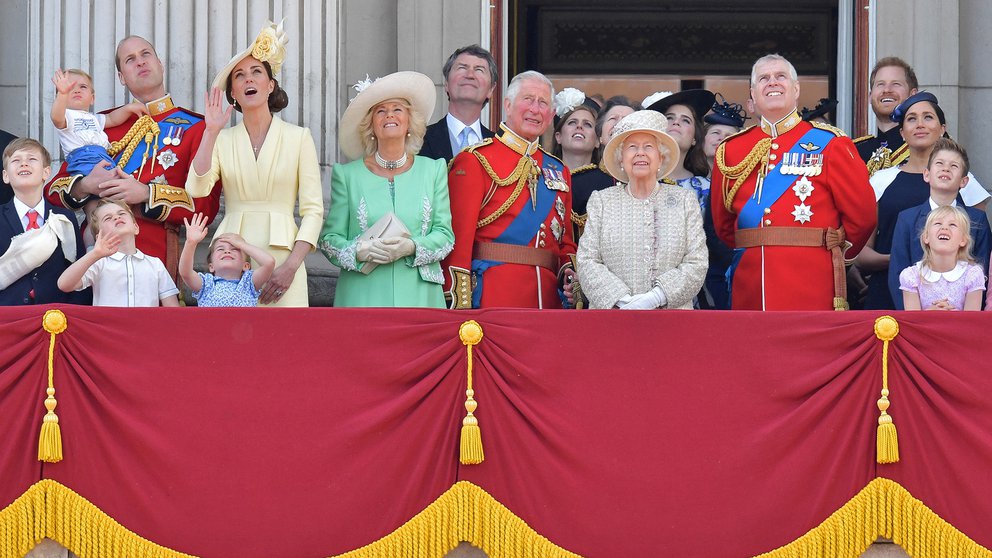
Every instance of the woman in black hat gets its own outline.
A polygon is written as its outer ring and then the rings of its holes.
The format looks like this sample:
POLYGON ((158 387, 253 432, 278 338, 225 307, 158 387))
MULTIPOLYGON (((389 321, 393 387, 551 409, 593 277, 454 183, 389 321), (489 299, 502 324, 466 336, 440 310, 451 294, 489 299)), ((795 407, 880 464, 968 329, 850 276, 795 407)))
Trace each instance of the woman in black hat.
MULTIPOLYGON (((924 91, 915 94, 903 101, 892 113, 892 120, 898 123, 910 155, 902 166, 884 169, 875 173, 870 180, 875 193, 878 206, 878 227, 866 246, 854 261, 860 272, 871 273, 864 305, 864 309, 895 309, 895 305, 888 283, 888 266, 896 220, 901 211, 920 205, 930 198, 930 186, 924 179, 923 174, 932 150, 938 139, 946 135, 946 119, 937 99, 932 93, 924 91)), ((983 209, 991 195, 969 174, 970 179, 960 193, 961 200, 967 205, 983 209)))
POLYGON ((708 203, 710 183, 707 176, 710 172, 703 148, 702 116, 710 111, 715 99, 715 95, 705 89, 686 90, 665 96, 651 103, 645 102, 646 110, 654 110, 663 114, 668 118, 669 124, 668 132, 678 143, 680 150, 680 160, 676 168, 668 177, 680 186, 694 191, 703 211, 708 210, 708 203))
POLYGON ((712 174, 716 151, 720 143, 728 137, 739 132, 744 125, 746 117, 743 107, 738 103, 731 104, 725 100, 721 94, 717 93, 719 99, 714 102, 710 112, 703 117, 704 124, 703 131, 703 149, 707 159, 708 177, 712 174))

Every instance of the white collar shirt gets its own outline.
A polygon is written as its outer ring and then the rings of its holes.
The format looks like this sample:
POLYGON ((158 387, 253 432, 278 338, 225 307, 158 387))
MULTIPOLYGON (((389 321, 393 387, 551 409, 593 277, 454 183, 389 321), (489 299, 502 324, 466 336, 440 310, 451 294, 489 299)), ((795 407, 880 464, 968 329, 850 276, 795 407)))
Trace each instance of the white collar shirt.
POLYGON ((93 286, 93 306, 130 307, 158 307, 162 299, 178 294, 179 291, 160 259, 143 254, 139 249, 134 254, 130 255, 119 252, 103 258, 94 263, 84 274, 80 290, 93 286))
POLYGON ((21 222, 24 231, 26 231, 29 221, 27 214, 32 209, 38 213, 37 223, 39 227, 43 227, 45 220, 45 201, 43 198, 35 207, 30 207, 14 196, 13 200, 16 212, 21 222))
POLYGON ((481 118, 471 124, 467 125, 460 121, 449 112, 446 116, 446 121, 453 155, 457 155, 461 150, 460 139, 463 129, 468 128, 470 129, 467 140, 467 145, 472 145, 482 141, 481 118))

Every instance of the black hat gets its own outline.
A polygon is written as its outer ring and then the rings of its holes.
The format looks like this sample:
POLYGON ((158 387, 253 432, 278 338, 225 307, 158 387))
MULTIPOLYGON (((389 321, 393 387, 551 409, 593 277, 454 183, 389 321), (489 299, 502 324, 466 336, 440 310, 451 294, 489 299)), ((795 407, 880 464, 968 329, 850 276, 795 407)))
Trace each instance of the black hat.
POLYGON ((703 121, 708 124, 726 125, 738 128, 742 128, 747 117, 742 105, 738 103, 728 103, 722 95, 718 93, 719 100, 715 100, 712 106, 711 112, 703 117, 703 121))
POLYGON ((838 100, 826 98, 821 98, 816 106, 811 109, 805 107, 800 111, 800 115, 803 120, 808 121, 821 117, 825 117, 827 113, 833 112, 838 104, 838 100))
POLYGON ((926 101, 932 104, 938 117, 939 121, 942 125, 946 124, 945 115, 939 105, 935 95, 927 91, 920 91, 906 99, 895 108, 891 115, 891 120, 897 123, 901 126, 906 113, 915 103, 926 101))
POLYGON ((664 97, 647 106, 645 110, 653 110, 663 114, 671 107, 675 105, 685 105, 691 107, 694 112, 697 119, 702 118, 710 109, 714 105, 715 96, 712 92, 702 89, 693 89, 691 90, 684 90, 664 97))

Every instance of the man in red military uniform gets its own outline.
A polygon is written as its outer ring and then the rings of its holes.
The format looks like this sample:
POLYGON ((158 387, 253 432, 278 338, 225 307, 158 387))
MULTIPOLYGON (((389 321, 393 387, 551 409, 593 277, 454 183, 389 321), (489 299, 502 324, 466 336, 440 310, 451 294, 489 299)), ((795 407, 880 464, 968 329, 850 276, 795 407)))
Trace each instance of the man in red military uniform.
POLYGON ((510 307, 540 308, 562 308, 563 302, 562 285, 573 277, 575 247, 571 225, 571 195, 570 174, 562 162, 540 148, 538 140, 552 120, 553 85, 541 73, 529 71, 516 76, 508 86, 505 103, 506 118, 498 135, 463 151, 452 161, 448 179, 455 248, 442 264, 445 274, 445 287, 453 308, 510 307))
POLYGON ((804 122, 796 112, 800 85, 793 65, 779 55, 768 55, 756 61, 751 74, 751 93, 761 123, 726 139, 718 149, 711 187, 713 223, 720 238, 735 250, 731 285, 732 309, 759 310, 826 310, 847 308, 844 257, 851 258, 861 250, 876 225, 876 206, 867 171, 851 140, 831 125, 804 122))
POLYGON ((150 116, 133 117, 123 124, 105 131, 114 148, 120 149, 113 158, 119 163, 115 168, 103 168, 98 164, 88 176, 67 176, 65 163, 46 189, 47 198, 55 204, 74 209, 82 208, 87 201, 102 197, 123 200, 134 207, 140 229, 137 241, 138 249, 165 262, 174 278, 178 259, 178 239, 176 232, 183 221, 195 212, 204 213, 211 221, 218 211, 221 188, 219 183, 208 197, 194 201, 184 190, 188 170, 204 130, 203 116, 174 105, 164 86, 164 68, 152 45, 141 37, 129 36, 117 45, 116 60, 119 79, 136 99, 146 104, 150 116))

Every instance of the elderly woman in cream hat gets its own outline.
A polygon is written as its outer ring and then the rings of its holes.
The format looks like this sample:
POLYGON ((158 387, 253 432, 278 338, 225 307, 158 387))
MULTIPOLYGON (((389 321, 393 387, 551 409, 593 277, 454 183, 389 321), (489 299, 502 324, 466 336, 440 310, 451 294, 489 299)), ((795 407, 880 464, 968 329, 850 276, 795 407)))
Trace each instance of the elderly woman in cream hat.
POLYGON ((666 116, 652 110, 642 110, 626 116, 615 127, 604 151, 603 160, 608 171, 618 182, 615 186, 592 193, 588 203, 588 220, 577 251, 579 283, 593 308, 650 309, 661 308, 692 309, 694 297, 702 285, 707 269, 708 257, 699 205, 693 193, 674 185, 661 182, 679 162, 679 146, 666 132, 668 122, 666 116))
POLYGON ((339 144, 344 155, 355 160, 334 166, 332 178, 331 206, 320 236, 319 249, 341 270, 334 299, 334 306, 445 307, 440 262, 453 249, 454 237, 452 230, 445 161, 416 156, 423 143, 427 119, 431 116, 436 100, 435 86, 430 78, 418 72, 402 71, 356 85, 357 95, 350 103, 339 123, 339 144))
POLYGON ((189 173, 186 188, 193 196, 207 196, 217 181, 222 180, 226 213, 215 234, 238 233, 249 243, 264 249, 275 258, 277 267, 260 291, 260 303, 278 306, 308 306, 308 288, 304 258, 316 245, 323 215, 322 186, 314 141, 309 129, 289 124, 274 115, 288 105, 288 97, 275 78, 282 66, 287 39, 281 25, 269 23, 259 34, 251 46, 234 57, 217 75, 206 97, 205 132, 189 173), (232 106, 223 107, 224 96, 243 117, 238 125, 223 129, 230 119, 232 106), (298 202, 301 222, 298 226, 293 212, 298 202))

